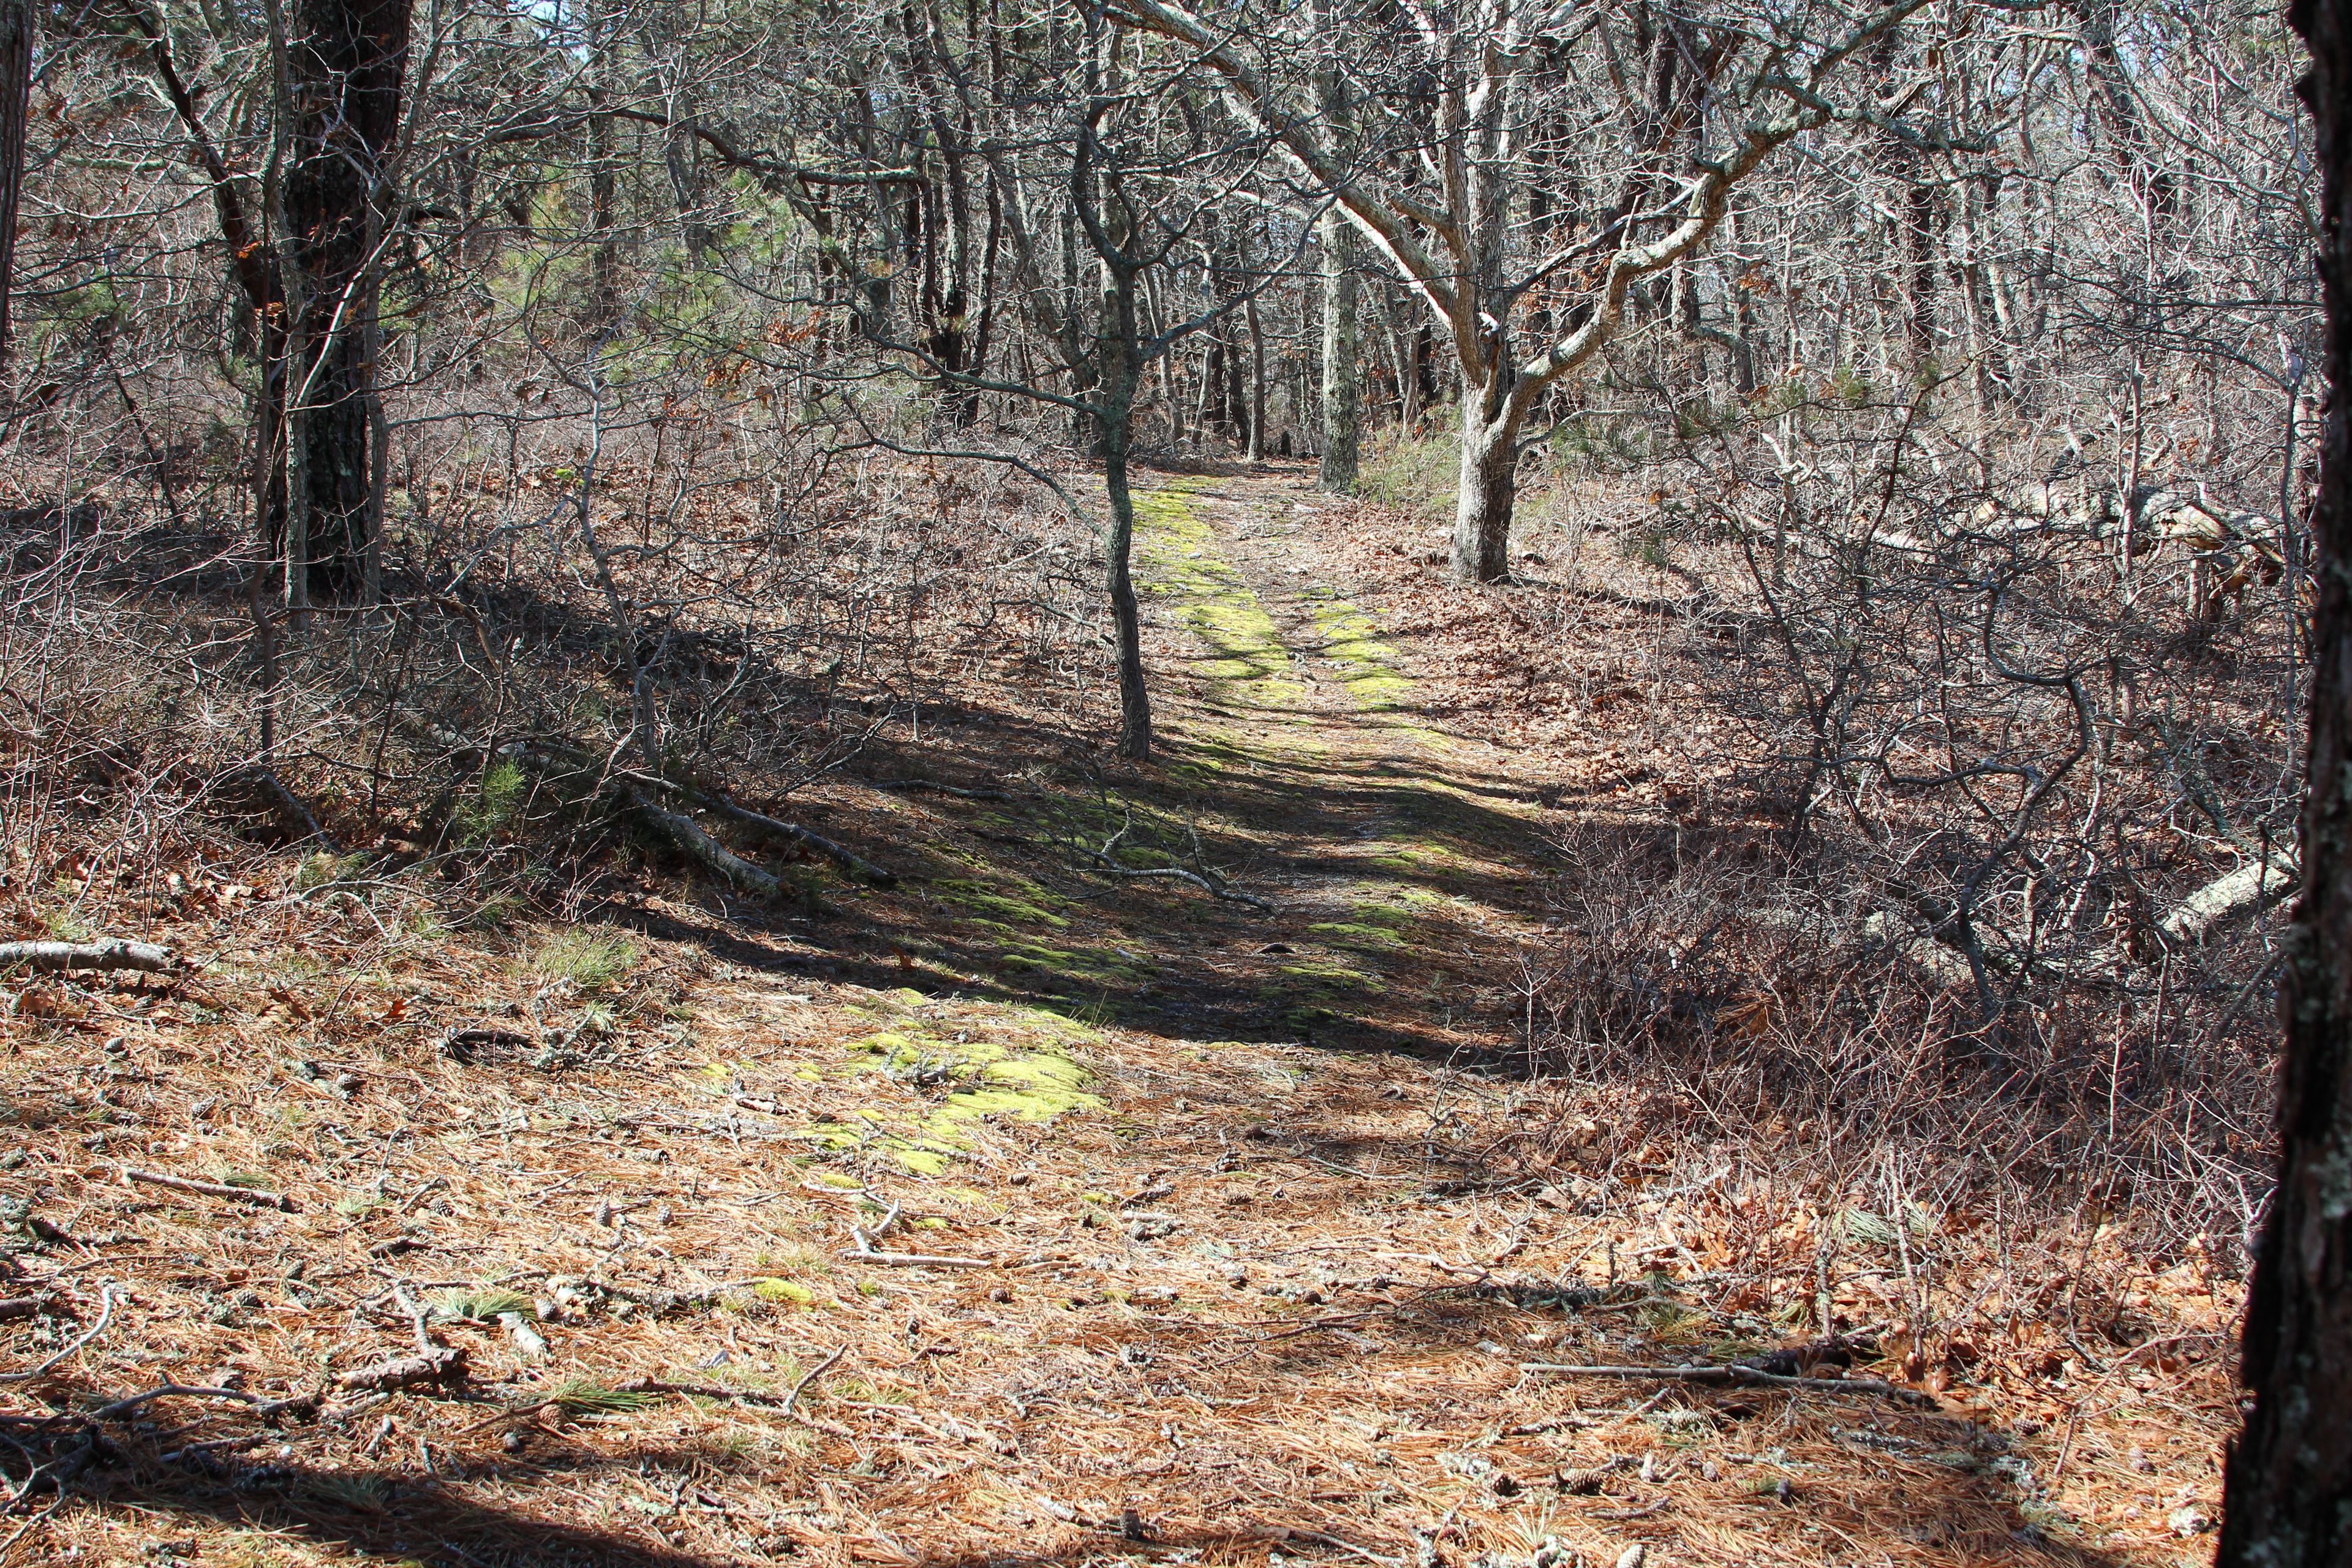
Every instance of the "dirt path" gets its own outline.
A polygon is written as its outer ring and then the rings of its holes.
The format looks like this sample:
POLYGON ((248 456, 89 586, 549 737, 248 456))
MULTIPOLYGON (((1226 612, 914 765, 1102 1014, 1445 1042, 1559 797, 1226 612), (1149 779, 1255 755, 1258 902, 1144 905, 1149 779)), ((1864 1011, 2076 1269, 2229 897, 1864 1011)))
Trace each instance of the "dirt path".
MULTIPOLYGON (((707 1406, 705 1434, 755 1445, 772 1473, 744 1489, 711 1483, 742 1543, 824 1562, 1149 1562, 1622 1563, 1637 1544, 1661 1562, 1835 1562, 1872 1540, 1872 1562, 2040 1559, 1991 1475, 2005 1448, 1972 1426, 1881 1399, 1714 1394, 1649 1381, 1558 1378, 1524 1363, 1710 1361, 1790 1339, 1806 1309, 1720 1285, 1710 1242, 1605 1214, 1600 1183, 1526 1159, 1544 1122, 1505 1071, 1517 1025, 1510 995, 1474 989, 1538 921, 1543 826, 1507 757, 1436 729, 1414 706, 1412 654, 1306 568, 1296 545, 1315 501, 1292 485, 1230 480, 1173 483, 1146 500, 1141 568, 1180 668, 1163 685, 1164 782, 1107 786, 1090 831, 1151 817, 1154 860, 1180 822, 1272 915, 1161 885, 1126 901, 1029 904, 975 875, 971 909, 1011 962, 1127 963, 1144 982, 1059 1012, 935 987, 866 993, 846 1009, 776 983, 700 997, 698 1036, 740 1042, 716 1072, 737 1105, 810 1113, 827 1149, 759 1214, 788 1244, 705 1272, 774 1272, 753 1294, 778 1306, 728 1323, 719 1382, 776 1390, 823 1364, 801 1399, 814 1428, 739 1403, 707 1406), (1052 942, 1021 934, 1046 916, 1052 942)), ((680 1545, 725 1532, 676 1514, 680 1545)), ((709 1363, 671 1347, 662 1376, 709 1363)))
POLYGON ((1194 646, 1162 702, 1171 774, 1199 780, 1204 806, 1257 853, 1259 879, 1276 902, 1273 963, 1239 980, 1259 997, 1289 997, 1280 1016, 1307 1037, 1492 1057, 1515 1035, 1507 995, 1492 990, 1514 946, 1532 935, 1541 904, 1545 847, 1532 785, 1493 747, 1444 733, 1418 710, 1410 652, 1315 572, 1300 547, 1319 510, 1312 495, 1289 483, 1179 480, 1145 498, 1139 552, 1142 579, 1158 617, 1194 646))

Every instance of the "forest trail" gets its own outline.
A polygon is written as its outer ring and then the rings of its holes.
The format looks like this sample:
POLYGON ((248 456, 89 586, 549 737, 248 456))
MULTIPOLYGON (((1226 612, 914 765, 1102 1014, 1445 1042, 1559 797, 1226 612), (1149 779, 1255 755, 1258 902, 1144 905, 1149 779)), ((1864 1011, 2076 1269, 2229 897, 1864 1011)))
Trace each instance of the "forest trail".
MULTIPOLYGON (((1175 480, 1140 500, 1138 574, 1158 620, 1180 640, 1163 698, 1162 742, 1171 778, 1198 782, 1196 813, 1208 812, 1253 853, 1253 883, 1274 900, 1261 964, 1228 978, 1265 1001, 1279 998, 1279 1021, 1304 1036, 1492 1061, 1522 1038, 1508 993, 1492 989, 1511 971, 1510 953, 1537 932, 1549 850, 1532 783, 1495 746, 1447 731, 1423 710, 1408 648, 1319 574, 1301 545, 1332 504, 1294 482, 1175 480)), ((1227 932, 1242 947, 1254 926, 1227 932)))
MULTIPOLYGON (((60 1234, 99 1235, 151 1259, 89 1363, 95 1386, 136 1388, 164 1366, 184 1384, 296 1393, 432 1341, 467 1356, 459 1383, 364 1398, 204 1459, 125 1471, 100 1506, 60 1515, 54 1538, 97 1562, 566 1563, 684 1568, 771 1563, 921 1564, 1364 1563, 1487 1568, 1649 1563, 2173 1563, 2196 1542, 2116 1556, 2061 1543, 2063 1500, 2031 1484, 2042 1454, 1990 1406, 1530 1371, 1530 1364, 1712 1364, 1807 1338, 1818 1284, 1857 1322, 1885 1313, 1885 1258, 1832 1282, 1724 1239, 1730 1164, 1696 1183, 1673 1106, 1524 1079, 1508 953, 1540 931, 1549 825, 1508 754, 1450 730, 1415 678, 1424 655, 1327 581, 1307 545, 1324 503, 1295 479, 1178 479, 1146 495, 1139 547, 1161 700, 1163 759, 1146 769, 1011 760, 946 787, 843 790, 827 822, 901 870, 895 889, 824 889, 830 910, 755 925, 671 890, 532 940, 469 949, 446 932, 373 953, 334 994, 369 1043, 324 1056, 298 973, 328 973, 318 936, 218 958, 215 1014, 127 1002, 106 1047, 64 1029, 44 1071, 126 1075, 152 1163, 285 1192, 286 1210, 155 1194, 63 1147, 30 1165, 60 1234), (1181 868, 1274 905, 1270 913, 1179 877, 1102 878, 1098 852, 1133 871, 1181 868), (462 1050, 442 1031, 505 1017, 462 1050), (244 986, 276 1002, 247 1017, 228 1000, 244 986)), ((2101 1430, 2160 1456, 2165 1507, 2210 1495, 2210 1452, 2130 1415, 2101 1430)))
MULTIPOLYGON (((1320 504, 1301 484, 1260 479, 1179 479, 1143 497, 1138 561, 1160 645, 1162 766, 1103 786, 1080 822, 1068 800, 993 820, 1170 849, 1194 834, 1235 888, 1273 900, 1271 915, 1156 878, 1090 906, 979 855, 956 899, 967 934, 899 939, 918 974, 954 959, 969 984, 866 989, 741 975, 696 995, 697 1041, 730 1040, 698 1087, 816 1133, 825 1152, 777 1182, 740 1170, 727 1228, 661 1238, 704 1278, 752 1277, 738 1310, 639 1325, 627 1350, 606 1329, 593 1374, 610 1385, 736 1390, 625 1417, 641 1442, 747 1458, 702 1468, 689 1492, 637 1481, 664 1538, 701 1563, 725 1544, 828 1563, 1380 1563, 1461 1565, 1650 1563, 1840 1562, 1865 1541, 1887 1562, 2110 1562, 2034 1541, 2002 1479, 2006 1436, 1882 1398, 1714 1393, 1667 1383, 1553 1377, 1524 1363, 1712 1361, 1801 1338, 1806 1307, 1728 1284, 1721 1248, 1677 1219, 1672 1195, 1612 1215, 1587 1149, 1536 1158, 1559 1118, 1508 1069, 1518 1022, 1510 994, 1472 989, 1539 921, 1545 826, 1505 754, 1445 731, 1415 704, 1412 651, 1316 574, 1296 547, 1320 504), (1024 975, 1098 984, 1056 1007, 1011 996, 1024 975), (739 1225, 773 1239, 747 1252, 739 1225)), ((709 1146, 676 1153, 721 1184, 709 1146)), ((996 806, 951 797, 939 815, 996 806)))

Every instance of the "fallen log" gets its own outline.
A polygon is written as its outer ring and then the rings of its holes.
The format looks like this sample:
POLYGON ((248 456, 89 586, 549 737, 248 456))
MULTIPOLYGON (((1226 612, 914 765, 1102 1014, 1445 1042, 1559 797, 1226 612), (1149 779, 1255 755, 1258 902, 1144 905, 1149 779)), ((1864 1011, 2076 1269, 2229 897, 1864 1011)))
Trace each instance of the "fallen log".
POLYGON ((37 941, 0 942, 0 968, 21 963, 41 972, 130 970, 163 973, 173 973, 179 962, 173 952, 163 945, 123 939, 108 939, 91 942, 37 941))
POLYGON ((778 878, 727 848, 685 815, 656 805, 635 788, 621 791, 626 805, 640 820, 693 858, 737 886, 771 900, 782 900, 789 890, 778 878))
POLYGON ((436 728, 426 731, 449 750, 510 759, 542 778, 572 778, 589 781, 584 795, 604 795, 614 800, 650 830, 730 883, 764 898, 780 900, 796 891, 778 878, 723 846, 685 813, 656 800, 655 792, 665 792, 766 837, 815 851, 855 879, 887 888, 898 885, 898 877, 824 835, 739 805, 722 790, 708 787, 688 776, 683 779, 635 771, 612 771, 573 742, 546 736, 490 746, 436 728))
POLYGON ((2299 863, 2293 854, 2278 851, 2266 859, 2252 861, 2195 890, 2162 920, 2161 930, 2167 938, 2192 943, 2202 941, 2210 931, 2242 914, 2250 913, 2294 891, 2300 878, 2299 863))

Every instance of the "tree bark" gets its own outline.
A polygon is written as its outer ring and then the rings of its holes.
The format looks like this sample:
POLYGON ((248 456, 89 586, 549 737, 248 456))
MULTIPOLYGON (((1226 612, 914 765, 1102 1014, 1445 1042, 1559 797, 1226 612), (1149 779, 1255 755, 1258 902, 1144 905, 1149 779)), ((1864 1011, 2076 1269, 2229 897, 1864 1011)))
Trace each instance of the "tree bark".
POLYGON ((307 574, 309 602, 349 601, 364 591, 375 528, 371 457, 376 383, 371 356, 387 158, 397 138, 410 25, 408 0, 302 0, 289 49, 295 115, 284 197, 290 256, 304 283, 292 342, 302 346, 285 380, 300 417, 289 423, 302 449, 289 454, 288 472, 305 492, 274 524, 281 533, 290 517, 305 531, 300 549, 285 551, 307 574))
POLYGON ((2242 1368, 2252 1405, 2227 1462, 2223 1526, 2216 1568, 2337 1568, 2352 1559, 2352 0, 2294 0, 2289 20, 2310 46, 2313 65, 2298 89, 2314 113, 2323 194, 2319 260, 2327 315, 2326 373, 2335 391, 2327 414, 2319 489, 2312 513, 2314 605, 2307 789, 2301 826, 2303 878, 2279 986, 2285 1042, 2279 1105, 2280 1176, 2257 1253, 2242 1344, 2242 1368))
POLYGON ((1244 314, 1251 352, 1251 374, 1246 456, 1253 462, 1262 461, 1266 456, 1265 423, 1266 397, 1265 355, 1264 331, 1256 298, 1255 291, 1244 300, 1244 314))
POLYGON ((12 321, 8 300, 14 278, 14 252, 25 157, 30 69, 37 20, 32 0, 0 0, 0 373, 9 363, 12 321))
POLYGON ((1321 398, 1323 421, 1323 438, 1319 477, 1321 489, 1342 494, 1355 489, 1360 458, 1360 397, 1358 367, 1360 348, 1352 227, 1336 212, 1326 216, 1321 225, 1325 261, 1321 398))
POLYGON ((1508 580, 1508 538, 1516 498, 1516 421, 1493 419, 1483 405, 1486 400, 1475 395, 1464 396, 1457 512, 1450 562, 1455 579, 1465 583, 1501 583, 1508 580))
POLYGON ((1105 423, 1108 517, 1105 537, 1108 589, 1111 610, 1121 717, 1118 750, 1122 755, 1138 760, 1149 757, 1152 743, 1152 721, 1140 646, 1139 605, 1131 571, 1134 514, 1129 471, 1130 415, 1123 394, 1113 392, 1114 413, 1105 423))

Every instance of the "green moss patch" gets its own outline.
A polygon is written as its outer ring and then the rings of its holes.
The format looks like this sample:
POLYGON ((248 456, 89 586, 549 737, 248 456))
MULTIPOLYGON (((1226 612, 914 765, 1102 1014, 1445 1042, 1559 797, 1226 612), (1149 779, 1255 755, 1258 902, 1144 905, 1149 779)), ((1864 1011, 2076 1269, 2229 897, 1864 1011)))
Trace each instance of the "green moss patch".
POLYGON ((1396 931, 1387 926, 1352 921, 1313 922, 1307 930, 1335 945, 1366 948, 1391 948, 1402 945, 1402 939, 1396 931))
POLYGON ((1335 598, 1315 602, 1310 610, 1311 620, 1322 640, 1321 653, 1337 667, 1335 672, 1356 709, 1366 712, 1398 709, 1412 693, 1413 682, 1396 668, 1399 654, 1393 646, 1379 638, 1377 625, 1367 612, 1351 603, 1335 598))
POLYGON ((1378 993, 1385 989, 1377 980, 1360 972, 1335 963, 1310 963, 1284 965, 1281 972, 1297 979, 1314 988, 1331 992, 1361 991, 1378 993))
POLYGON ((1305 700, 1306 686, 1289 677, 1291 658, 1270 615, 1235 568, 1214 554, 1214 532, 1192 506, 1181 483, 1136 494, 1137 556, 1147 592, 1176 601, 1178 616, 1211 650, 1195 667, 1224 700, 1261 708, 1296 708, 1305 700))
POLYGON ((941 903, 1009 925, 1046 926, 1058 930, 1066 929, 1070 921, 1048 906, 1067 902, 1036 883, 1023 879, 993 886, 971 879, 950 879, 929 883, 930 893, 941 903))

